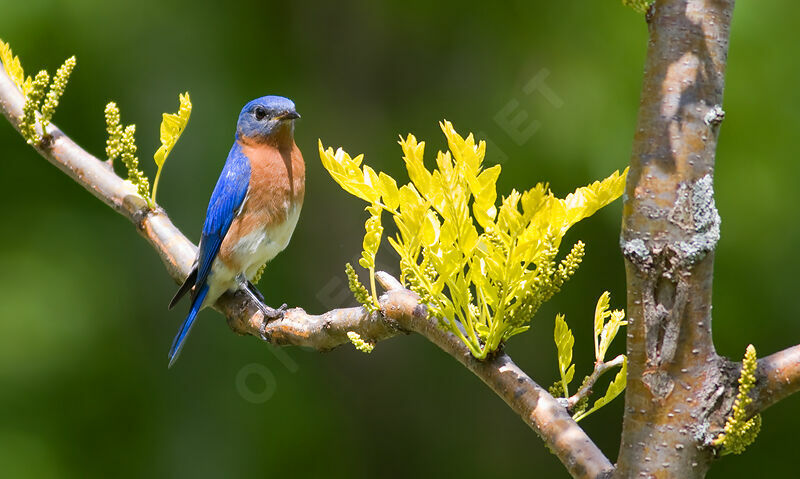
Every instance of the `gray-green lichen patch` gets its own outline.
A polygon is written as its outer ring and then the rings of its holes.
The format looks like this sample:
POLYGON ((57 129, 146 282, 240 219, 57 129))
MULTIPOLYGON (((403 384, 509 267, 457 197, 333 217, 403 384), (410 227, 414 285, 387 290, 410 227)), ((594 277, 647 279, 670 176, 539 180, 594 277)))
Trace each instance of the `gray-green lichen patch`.
POLYGON ((627 241, 626 242, 622 237, 620 246, 624 256, 634 263, 642 265, 650 264, 651 260, 651 255, 643 239, 637 238, 627 241))
POLYGON ((687 240, 677 242, 673 247, 685 265, 694 264, 704 258, 709 252, 714 250, 720 238, 720 227, 721 219, 715 206, 712 175, 707 174, 690 186, 685 183, 681 184, 678 191, 675 207, 669 217, 670 221, 680 227, 691 236, 687 240))

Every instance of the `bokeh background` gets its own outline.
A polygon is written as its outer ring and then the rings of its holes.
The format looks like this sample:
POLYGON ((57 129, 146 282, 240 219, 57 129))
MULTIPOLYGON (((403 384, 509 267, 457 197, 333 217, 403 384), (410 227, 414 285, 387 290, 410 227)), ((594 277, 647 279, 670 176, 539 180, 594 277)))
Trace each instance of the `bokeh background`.
MULTIPOLYGON (((489 142, 488 163, 502 162, 501 193, 547 180, 559 196, 627 165, 634 128, 646 39, 644 19, 615 1, 547 2, 459 2, 342 0, 337 2, 203 2, 51 0, 0 0, 0 38, 10 42, 29 74, 45 67, 52 72, 72 53, 79 62, 54 121, 89 151, 102 156, 105 139, 103 109, 107 101, 117 101, 125 123, 135 123, 143 168, 152 179, 160 113, 176 111, 178 92, 190 91, 194 106, 191 122, 165 167, 158 197, 177 225, 196 242, 212 188, 229 149, 238 110, 250 98, 273 93, 292 97, 303 116, 295 135, 308 163, 308 195, 291 247, 272 263, 260 285, 269 300, 317 312, 351 304, 342 265, 357 258, 365 215, 362 203, 339 189, 323 170, 316 153, 316 140, 365 154, 372 167, 406 179, 396 138, 411 131, 428 143, 428 158, 446 145, 436 122, 447 117, 463 133, 474 131, 489 142), (505 109, 526 113, 521 129, 539 122, 528 138, 513 135, 494 118, 505 109), (526 93, 523 87, 539 74, 552 94, 526 93)), ((380 343, 370 357, 346 347, 324 354, 293 348, 276 352, 258 341, 233 335, 217 312, 204 311, 176 368, 166 370, 166 353, 187 306, 166 311, 175 287, 154 253, 129 224, 34 153, 8 124, 0 124, 0 203, 4 205, 0 252, 0 475, 7 477, 468 477, 567 477, 562 467, 518 417, 474 377, 419 336, 401 337, 380 343)), ((717 201, 723 219, 715 279, 715 341, 719 352, 739 359, 750 342, 764 355, 800 340, 800 305, 795 300, 799 257, 797 132, 800 77, 794 3, 740 1, 734 17, 716 181, 717 201)), ((617 202, 571 230, 567 241, 585 240, 588 254, 576 277, 535 318, 530 332, 512 339, 507 350, 536 381, 549 385, 556 377, 553 317, 563 311, 575 331, 579 378, 591 365, 591 316, 597 296, 610 289, 614 307, 625 306, 624 272, 618 244, 621 204, 617 202)), ((800 426, 800 396, 769 409, 758 441, 741 457, 726 457, 713 468, 709 478, 753 477, 768 468, 775 477, 795 471, 795 435, 800 426)), ((621 399, 581 423, 610 458, 616 457, 621 425, 621 399)), ((387 253, 379 261, 395 271, 396 258, 387 253)))

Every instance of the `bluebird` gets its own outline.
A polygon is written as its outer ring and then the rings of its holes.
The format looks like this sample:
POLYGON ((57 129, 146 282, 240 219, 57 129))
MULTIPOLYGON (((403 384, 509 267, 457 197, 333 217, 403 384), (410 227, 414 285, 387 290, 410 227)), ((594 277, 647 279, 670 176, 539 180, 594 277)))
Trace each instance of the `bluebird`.
POLYGON ((263 297, 250 281, 262 265, 272 259, 287 246, 297 223, 304 197, 305 187, 305 165, 300 151, 294 141, 294 120, 301 118, 291 100, 278 96, 266 96, 247 103, 239 114, 234 142, 210 199, 202 231, 197 257, 192 270, 169 304, 170 309, 189 291, 191 308, 171 346, 168 356, 170 368, 177 359, 199 311, 214 304, 221 295, 228 291, 242 290, 259 304, 267 318, 280 317, 284 306, 276 310, 263 305, 263 297))

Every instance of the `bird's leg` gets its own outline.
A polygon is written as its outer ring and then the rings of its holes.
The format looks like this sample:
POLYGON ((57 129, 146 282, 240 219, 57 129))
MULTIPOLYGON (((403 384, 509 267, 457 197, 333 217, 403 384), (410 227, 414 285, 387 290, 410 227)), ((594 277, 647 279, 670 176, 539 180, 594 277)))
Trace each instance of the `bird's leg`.
POLYGON ((264 315, 265 319, 272 320, 283 318, 283 314, 287 307, 286 303, 277 309, 271 308, 264 303, 264 297, 256 287, 249 282, 243 274, 240 274, 237 278, 240 284, 240 288, 253 300, 264 315))
POLYGON ((262 303, 266 302, 264 297, 262 293, 260 291, 252 282, 248 281, 247 280, 246 286, 262 303))

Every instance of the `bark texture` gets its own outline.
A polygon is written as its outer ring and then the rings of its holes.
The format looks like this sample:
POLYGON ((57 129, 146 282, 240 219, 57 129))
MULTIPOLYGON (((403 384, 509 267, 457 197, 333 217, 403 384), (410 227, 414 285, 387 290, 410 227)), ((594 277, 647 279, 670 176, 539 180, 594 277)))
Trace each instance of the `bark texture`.
POLYGON ((724 114, 721 107, 733 0, 658 0, 648 14, 649 40, 638 120, 624 201, 621 245, 626 261, 628 296, 628 376, 621 446, 615 477, 693 478, 704 477, 715 454, 707 445, 721 424, 718 417, 730 402, 731 387, 735 390, 735 368, 715 353, 711 332, 712 283, 714 251, 719 238, 720 220, 714 201, 713 184, 714 164, 719 126, 724 114))

